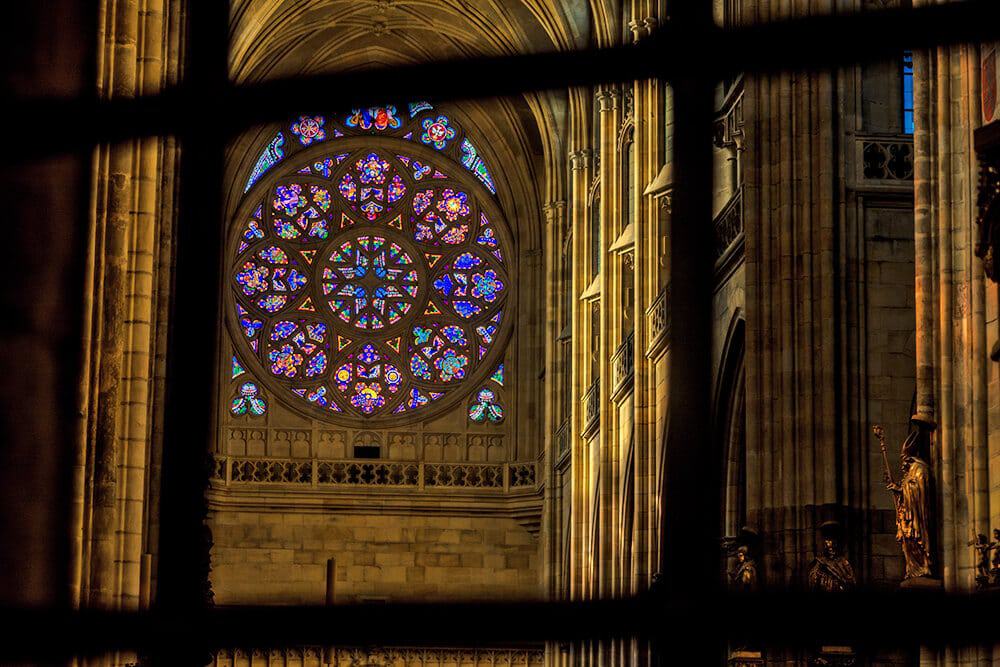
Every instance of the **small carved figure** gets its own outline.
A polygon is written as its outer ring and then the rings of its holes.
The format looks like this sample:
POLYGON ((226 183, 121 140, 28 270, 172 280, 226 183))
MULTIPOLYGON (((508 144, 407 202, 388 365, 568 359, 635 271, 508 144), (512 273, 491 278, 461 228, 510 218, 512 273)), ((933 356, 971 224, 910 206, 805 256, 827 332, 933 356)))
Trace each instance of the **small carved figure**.
POLYGON ((993 542, 999 546, 993 551, 992 566, 990 573, 991 577, 991 583, 994 585, 1000 585, 1000 529, 995 528, 993 531, 993 542))
POLYGON ((997 547, 997 543, 988 541, 986 535, 982 534, 978 534, 976 538, 968 543, 968 546, 972 547, 976 553, 977 564, 976 568, 977 572, 975 580, 977 588, 984 589, 989 586, 991 579, 991 575, 990 552, 997 547))
POLYGON ((749 549, 745 544, 736 549, 737 569, 730 574, 737 590, 744 591, 754 591, 757 587, 757 573, 756 566, 749 549))
POLYGON ((888 469, 884 446, 884 437, 880 425, 873 428, 883 447, 884 477, 887 489, 892 492, 895 506, 897 532, 896 539, 901 545, 905 561, 905 571, 904 580, 933 576, 935 547, 933 530, 934 524, 932 511, 934 494, 933 478, 928 464, 931 434, 937 425, 928 415, 917 414, 911 417, 912 430, 901 446, 901 461, 902 479, 897 484, 888 469))
POLYGON ((737 537, 727 537, 722 540, 723 547, 729 556, 735 558, 735 569, 727 573, 735 590, 744 591, 752 591, 758 588, 759 581, 756 563, 753 556, 756 547, 759 543, 760 538, 757 532, 751 528, 743 527, 737 537))
POLYGON ((827 592, 838 592, 852 590, 856 585, 854 568, 842 552, 840 544, 840 525, 834 521, 829 521, 821 525, 820 529, 823 536, 823 551, 811 565, 808 576, 809 589, 827 592))

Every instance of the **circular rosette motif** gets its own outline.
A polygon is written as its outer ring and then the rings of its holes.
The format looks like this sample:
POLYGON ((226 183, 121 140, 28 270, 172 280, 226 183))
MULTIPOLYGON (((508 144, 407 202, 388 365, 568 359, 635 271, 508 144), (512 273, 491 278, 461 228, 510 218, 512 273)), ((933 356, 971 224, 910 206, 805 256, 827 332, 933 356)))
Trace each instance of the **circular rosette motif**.
POLYGON ((446 384, 454 384, 462 380, 471 372, 474 358, 472 343, 474 342, 466 332, 467 327, 454 323, 435 322, 416 323, 412 328, 407 351, 410 372, 417 381, 446 384))
POLYGON ((387 157, 375 152, 369 152, 364 154, 352 164, 352 168, 342 175, 338 184, 339 193, 353 211, 362 215, 369 221, 374 221, 384 214, 392 213, 407 193, 406 182, 387 157))
POLYGON ((444 264, 432 283, 435 295, 442 303, 446 312, 450 311, 464 320, 470 320, 491 311, 505 295, 507 288, 507 279, 500 269, 488 257, 477 252, 462 252, 452 260, 444 264))
POLYGON ((378 331, 397 324, 412 309, 419 291, 418 269, 413 257, 397 242, 382 234, 365 234, 344 239, 329 255, 321 277, 321 291, 334 315, 341 321, 361 330, 378 331))
POLYGON ((471 212, 470 200, 467 192, 447 187, 423 189, 415 193, 413 199, 413 216, 411 220, 414 241, 431 246, 458 246, 466 243, 470 236, 471 212))
POLYGON ((328 186, 314 183, 290 182, 277 185, 271 198, 272 229, 278 238, 306 243, 322 242, 328 238, 330 231, 331 192, 328 186))
POLYGON ((334 372, 332 380, 334 385, 348 404, 363 415, 370 415, 384 411, 389 403, 394 402, 404 382, 403 374, 386 353, 373 344, 369 343, 361 346, 355 351, 348 354, 345 359, 334 372))
MULTIPOLYGON (((266 400, 278 399, 313 417, 354 425, 371 420, 393 425, 431 416, 450 406, 460 406, 475 423, 495 423, 504 418, 499 400, 490 401, 488 375, 498 365, 505 332, 511 325, 506 312, 512 289, 510 234, 498 211, 483 197, 484 191, 457 166, 414 133, 418 153, 380 147, 334 147, 345 126, 305 117, 297 119, 298 142, 310 152, 281 166, 242 208, 230 231, 232 309, 229 322, 239 357, 257 384, 240 394, 234 386, 232 415, 254 414, 266 400)), ((368 132, 379 132, 377 112, 360 113, 357 128, 369 123, 368 132)), ((447 129, 428 126, 428 136, 447 138, 447 129)), ((423 117, 409 122, 414 131, 423 117)))
POLYGON ((271 323, 266 333, 263 356, 270 372, 275 377, 290 380, 309 380, 319 378, 326 374, 329 365, 330 347, 330 332, 327 324, 321 320, 311 317, 295 317, 297 318, 279 319, 271 323))
POLYGON ((304 261, 300 261, 301 256, 277 244, 264 243, 245 254, 237 262, 234 278, 240 300, 255 306, 265 313, 273 315, 282 311, 306 292, 305 288, 309 281, 309 270, 304 261))

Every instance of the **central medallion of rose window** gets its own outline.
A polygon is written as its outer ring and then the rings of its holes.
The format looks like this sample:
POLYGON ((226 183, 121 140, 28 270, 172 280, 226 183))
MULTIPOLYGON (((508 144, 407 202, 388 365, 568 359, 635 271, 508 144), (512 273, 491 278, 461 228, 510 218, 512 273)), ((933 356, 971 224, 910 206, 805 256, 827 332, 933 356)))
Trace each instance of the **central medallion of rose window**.
POLYGON ((344 240, 328 257, 329 264, 322 271, 322 292, 333 314, 342 321, 362 330, 377 331, 396 324, 412 309, 419 290, 418 274, 412 255, 403 249, 399 243, 377 233, 344 240))

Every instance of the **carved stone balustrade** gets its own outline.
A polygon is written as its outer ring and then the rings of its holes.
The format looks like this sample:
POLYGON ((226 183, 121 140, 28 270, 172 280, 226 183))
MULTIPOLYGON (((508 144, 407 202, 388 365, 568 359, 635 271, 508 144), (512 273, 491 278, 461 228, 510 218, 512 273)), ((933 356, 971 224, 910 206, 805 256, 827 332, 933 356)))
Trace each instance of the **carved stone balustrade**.
POLYGON ((521 665, 525 667, 541 667, 544 663, 544 650, 540 648, 475 648, 379 647, 338 647, 326 648, 314 646, 279 649, 222 649, 217 652, 211 665, 215 667, 286 667, 290 666, 315 667, 330 665, 337 667, 353 667, 360 665, 387 667, 440 667, 446 665, 460 665, 464 667, 492 667, 521 665))
POLYGON ((632 386, 635 366, 634 353, 634 332, 630 332, 617 348, 612 359, 612 400, 616 401, 621 400, 632 386))
POLYGON ((589 437, 596 430, 599 424, 600 408, 600 378, 596 377, 592 382, 583 398, 583 437, 589 437))
POLYGON ((715 241, 715 253, 717 262, 723 262, 730 253, 742 247, 744 232, 743 199, 741 187, 732 197, 713 222, 715 241))
POLYGON ((670 328, 669 322, 670 287, 668 283, 661 291, 646 313, 647 321, 647 327, 650 337, 650 342, 646 354, 647 358, 653 359, 659 356, 668 346, 669 332, 670 328))
POLYGON ((458 462, 413 462, 357 460, 291 459, 267 457, 215 456, 213 462, 213 486, 227 488, 249 485, 284 485, 326 489, 391 488, 492 491, 505 492, 514 489, 534 489, 537 485, 537 462, 488 463, 458 462))
POLYGON ((879 181, 889 184, 909 185, 913 180, 914 158, 912 137, 905 135, 873 135, 859 137, 856 142, 859 156, 859 181, 879 181))
POLYGON ((562 421, 562 423, 554 436, 556 456, 561 458, 563 456, 570 450, 570 422, 568 418, 562 421))

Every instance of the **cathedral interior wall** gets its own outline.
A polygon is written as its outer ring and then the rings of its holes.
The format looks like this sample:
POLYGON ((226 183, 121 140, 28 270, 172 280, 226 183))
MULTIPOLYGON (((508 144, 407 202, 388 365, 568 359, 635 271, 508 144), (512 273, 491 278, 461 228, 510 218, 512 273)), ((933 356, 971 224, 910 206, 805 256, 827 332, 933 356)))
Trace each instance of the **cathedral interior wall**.
POLYGON ((212 582, 217 604, 324 604, 326 592, 327 558, 336 559, 336 602, 350 603, 377 601, 408 601, 505 600, 539 598, 539 552, 537 539, 513 518, 471 516, 399 515, 380 513, 311 513, 294 510, 255 512, 215 508, 210 517, 214 537, 212 582))

